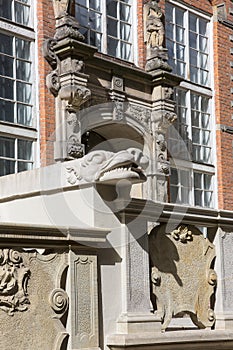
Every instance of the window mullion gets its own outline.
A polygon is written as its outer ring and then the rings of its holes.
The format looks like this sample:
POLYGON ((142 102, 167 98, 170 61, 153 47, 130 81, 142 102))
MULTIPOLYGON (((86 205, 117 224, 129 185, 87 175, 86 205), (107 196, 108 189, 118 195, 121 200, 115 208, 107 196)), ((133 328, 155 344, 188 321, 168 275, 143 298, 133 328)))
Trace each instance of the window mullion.
POLYGON ((186 23, 185 34, 185 38, 184 42, 185 46, 185 53, 186 63, 185 74, 185 78, 191 79, 190 78, 190 53, 189 36, 189 12, 187 11, 185 11, 184 16, 184 22, 186 23))
POLYGON ((17 62, 15 61, 17 60, 16 55, 16 39, 14 35, 12 43, 13 45, 13 79, 14 81, 13 86, 13 90, 14 108, 14 122, 16 123, 18 122, 17 113, 17 83, 16 66, 17 62))
POLYGON ((102 35, 101 40, 102 42, 101 47, 104 53, 107 54, 107 43, 108 39, 107 24, 107 5, 106 1, 108 0, 102 0, 101 3, 101 10, 102 14, 101 23, 102 21, 101 26, 102 35))

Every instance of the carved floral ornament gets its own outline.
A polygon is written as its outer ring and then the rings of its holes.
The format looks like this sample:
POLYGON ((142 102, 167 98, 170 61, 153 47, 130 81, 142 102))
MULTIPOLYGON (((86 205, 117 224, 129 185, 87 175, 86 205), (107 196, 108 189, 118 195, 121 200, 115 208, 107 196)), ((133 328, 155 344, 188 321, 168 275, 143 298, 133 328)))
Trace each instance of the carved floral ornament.
POLYGON ((27 286, 28 280, 30 276, 30 272, 29 268, 25 266, 23 259, 23 255, 19 252, 15 250, 11 249, 0 249, 0 309, 4 310, 9 315, 13 316, 15 311, 24 311, 28 309, 29 301, 27 291, 27 286))

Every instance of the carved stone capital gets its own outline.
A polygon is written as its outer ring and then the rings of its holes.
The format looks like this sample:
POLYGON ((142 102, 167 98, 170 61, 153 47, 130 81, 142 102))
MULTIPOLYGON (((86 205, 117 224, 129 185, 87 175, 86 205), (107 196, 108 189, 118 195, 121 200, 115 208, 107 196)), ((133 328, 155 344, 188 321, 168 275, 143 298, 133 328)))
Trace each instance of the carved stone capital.
POLYGON ((81 105, 87 101, 89 99, 91 95, 91 91, 87 87, 80 85, 64 85, 66 86, 62 86, 60 90, 59 95, 62 100, 64 100, 68 101, 69 105, 73 107, 75 109, 79 109, 81 105))
POLYGON ((158 112, 154 112, 152 113, 152 117, 153 129, 155 133, 158 132, 163 133, 165 134, 169 126, 170 126, 176 121, 177 117, 176 113, 169 111, 160 111, 158 112))
MULTIPOLYGON (((151 57, 148 59, 146 64, 145 69, 148 72, 152 72, 159 69, 171 72, 172 70, 171 66, 167 63, 168 58, 167 53, 166 51, 160 51, 156 50, 157 54, 157 57, 151 57)), ((154 54, 156 54, 155 51, 154 54)), ((152 54, 150 55, 152 56, 152 54)))
POLYGON ((84 41, 84 37, 79 31, 79 24, 75 18, 69 15, 65 15, 56 20, 56 28, 55 39, 60 40, 68 37, 74 39, 78 41, 84 41))

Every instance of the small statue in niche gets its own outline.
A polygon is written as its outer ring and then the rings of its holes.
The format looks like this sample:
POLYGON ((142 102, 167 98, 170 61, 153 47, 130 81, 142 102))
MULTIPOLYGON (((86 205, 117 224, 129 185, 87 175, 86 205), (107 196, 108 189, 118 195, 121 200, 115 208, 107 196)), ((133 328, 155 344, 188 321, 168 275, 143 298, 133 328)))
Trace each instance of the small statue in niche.
POLYGON ((162 49, 163 47, 164 37, 165 33, 163 24, 162 19, 163 14, 159 6, 157 1, 150 1, 145 7, 145 23, 146 37, 147 47, 150 48, 157 48, 162 49))

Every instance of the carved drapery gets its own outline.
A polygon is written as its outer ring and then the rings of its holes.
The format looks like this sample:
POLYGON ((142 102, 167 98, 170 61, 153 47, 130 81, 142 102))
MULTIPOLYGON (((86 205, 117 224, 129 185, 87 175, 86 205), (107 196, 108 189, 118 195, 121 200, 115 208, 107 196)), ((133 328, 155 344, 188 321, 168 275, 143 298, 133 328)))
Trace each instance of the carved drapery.
POLYGON ((215 257, 215 250, 213 245, 208 239, 203 237, 202 233, 193 226, 180 226, 171 232, 166 233, 164 224, 158 228, 153 229, 149 238, 149 245, 151 264, 152 293, 152 298, 157 315, 162 319, 162 331, 167 328, 173 316, 182 316, 185 314, 189 314, 194 324, 200 328, 212 327, 215 320, 215 314, 211 307, 211 297, 214 291, 216 285, 217 277, 215 272, 212 268, 212 264, 215 257))
POLYGON ((172 71, 171 67, 167 64, 168 57, 167 50, 164 46, 165 33, 164 26, 164 16, 162 11, 158 4, 158 1, 151 0, 146 4, 144 6, 144 34, 145 40, 147 47, 147 62, 145 67, 147 71, 152 72, 157 69, 162 69, 168 71, 172 71))

